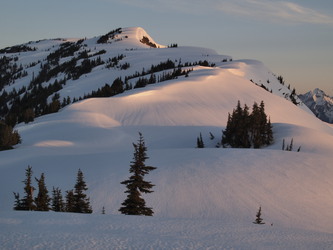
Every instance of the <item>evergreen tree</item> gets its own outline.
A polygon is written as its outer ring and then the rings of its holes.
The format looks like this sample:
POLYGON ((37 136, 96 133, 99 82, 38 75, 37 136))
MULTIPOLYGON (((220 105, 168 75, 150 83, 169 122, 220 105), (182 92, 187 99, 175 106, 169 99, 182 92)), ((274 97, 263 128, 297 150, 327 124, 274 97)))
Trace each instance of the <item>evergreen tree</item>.
POLYGON ((114 80, 112 85, 111 86, 112 91, 112 95, 116 95, 121 93, 124 92, 123 86, 124 84, 121 78, 119 78, 121 77, 117 78, 114 80))
POLYGON ((257 212, 255 221, 252 223, 257 224, 265 224, 263 221, 262 217, 261 219, 261 207, 260 205, 258 212, 257 212))
POLYGON ((237 142, 236 147, 243 148, 250 148, 251 146, 251 144, 249 136, 249 131, 251 127, 251 122, 249 113, 249 109, 247 105, 245 103, 243 111, 240 107, 240 116, 238 126, 238 132, 236 136, 237 140, 238 138, 237 142))
POLYGON ((82 172, 79 168, 77 175, 77 179, 76 183, 74 187, 74 212, 81 213, 92 213, 92 209, 90 205, 90 200, 85 193, 88 189, 84 180, 84 177, 82 172))
POLYGON ((54 188, 53 186, 52 195, 52 210, 56 212, 64 212, 65 210, 65 206, 61 192, 62 191, 58 188, 54 188))
POLYGON ((19 193, 13 192, 14 194, 15 199, 15 203, 13 209, 16 210, 23 210, 22 203, 20 199, 20 197, 19 193))
POLYGON ((21 201, 22 210, 35 210, 36 208, 34 201, 33 194, 33 193, 35 189, 32 185, 32 181, 31 180, 33 172, 31 166, 28 166, 27 170, 26 168, 26 179, 22 182, 25 184, 24 191, 25 195, 21 201))
POLYGON ((45 180, 44 173, 42 173, 40 179, 35 178, 38 184, 38 193, 36 199, 35 197, 36 210, 39 211, 49 211, 50 209, 50 202, 51 200, 48 194, 48 192, 47 188, 45 184, 45 180))
POLYGON ((149 158, 146 153, 147 149, 143 137, 141 133, 139 133, 139 139, 137 144, 133 143, 134 149, 134 153, 133 160, 131 163, 129 172, 133 175, 127 180, 120 183, 126 186, 127 190, 124 192, 128 194, 126 200, 122 203, 122 207, 118 210, 123 214, 130 215, 139 215, 152 216, 153 214, 152 208, 146 207, 145 200, 141 196, 142 193, 149 193, 154 192, 151 190, 154 185, 150 182, 144 181, 144 176, 157 167, 147 166, 145 165, 145 161, 149 158))
POLYGON ((229 113, 228 112, 228 117, 227 124, 225 130, 222 131, 222 138, 221 143, 225 148, 225 145, 232 145, 233 141, 233 136, 235 128, 233 122, 233 118, 231 114, 229 113))
POLYGON ((270 119, 269 117, 268 123, 267 123, 265 128, 266 134, 266 139, 265 144, 268 145, 272 144, 274 142, 273 131, 270 119))
POLYGON ((213 140, 215 139, 215 136, 210 132, 209 131, 210 137, 210 139, 213 140))
POLYGON ((292 138, 288 148, 288 151, 292 151, 293 149, 293 138, 292 138))
POLYGON ((12 128, 12 127, 1 121, 0 122, 0 151, 3 150, 5 150, 12 149, 14 145, 21 143, 21 139, 19 133, 15 130, 14 132, 12 128))
POLYGON ((74 194, 73 190, 68 190, 70 191, 66 191, 66 195, 65 199, 66 197, 65 210, 67 212, 75 212, 75 201, 74 194))
POLYGON ((204 148, 204 143, 202 138, 202 134, 200 133, 199 137, 197 139, 197 148, 204 148))

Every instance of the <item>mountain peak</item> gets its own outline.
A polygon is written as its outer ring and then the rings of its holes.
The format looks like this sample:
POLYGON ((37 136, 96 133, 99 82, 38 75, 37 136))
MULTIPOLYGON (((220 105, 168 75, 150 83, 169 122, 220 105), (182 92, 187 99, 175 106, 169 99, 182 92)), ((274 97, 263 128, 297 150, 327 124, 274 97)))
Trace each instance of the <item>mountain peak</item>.
POLYGON ((129 27, 125 28, 119 28, 111 31, 106 34, 99 37, 98 38, 97 43, 100 44, 112 44, 117 43, 117 47, 118 49, 120 44, 128 49, 141 48, 165 48, 166 46, 156 43, 152 37, 141 27, 129 27))
POLYGON ((316 88, 312 91, 310 91, 302 95, 299 95, 299 97, 310 109, 318 118, 326 122, 333 123, 333 98, 329 96, 322 90, 318 88, 316 88))

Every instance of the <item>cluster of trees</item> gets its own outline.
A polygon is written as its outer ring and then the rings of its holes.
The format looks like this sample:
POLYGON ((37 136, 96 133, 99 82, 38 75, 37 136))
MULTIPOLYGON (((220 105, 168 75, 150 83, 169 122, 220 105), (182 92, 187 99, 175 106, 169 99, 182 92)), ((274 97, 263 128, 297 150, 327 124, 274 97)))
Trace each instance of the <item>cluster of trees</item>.
MULTIPOLYGON (((296 99, 297 99, 296 89, 294 87, 290 95, 288 94, 285 95, 285 97, 287 100, 289 96, 289 98, 292 102, 293 104, 297 105, 299 104, 296 99)), ((285 83, 284 78, 280 75, 281 76, 277 76, 277 79, 281 85, 285 85, 285 83)), ((290 91, 290 85, 289 83, 288 88, 290 91)))
MULTIPOLYGON (((13 127, 18 123, 23 122, 27 123, 34 120, 35 117, 51 113, 56 112, 62 107, 72 103, 66 98, 60 104, 59 96, 55 94, 52 98, 52 102, 48 103, 48 97, 61 89, 68 79, 77 79, 83 74, 89 73, 95 67, 104 63, 99 55, 96 59, 88 59, 90 57, 106 53, 106 51, 102 50, 88 57, 88 52, 85 50, 72 59, 59 64, 60 58, 64 57, 73 56, 81 47, 82 40, 75 42, 67 42, 60 45, 59 49, 49 54, 46 62, 40 63, 40 70, 36 77, 33 73, 28 89, 22 87, 18 92, 14 88, 9 94, 4 90, 0 97, 0 101, 4 104, 0 108, 0 117, 4 117, 7 124, 13 127), (67 75, 61 80, 57 79, 53 82, 44 87, 43 83, 49 81, 60 73, 64 73, 67 75), (83 59, 79 66, 77 63, 79 59, 83 59), (9 101, 11 106, 6 105, 9 101)), ((11 64, 11 58, 3 57, 1 60, 7 63, 0 64, 0 86, 4 86, 13 80, 16 72, 22 72, 11 64), (8 68, 12 68, 16 71, 8 71, 8 68), (5 68, 3 65, 7 65, 5 68)))
MULTIPOLYGON (((66 191, 65 201, 60 189, 53 187, 52 193, 52 197, 50 197, 46 186, 44 173, 42 173, 39 179, 35 178, 38 188, 37 196, 34 197, 34 192, 36 189, 32 183, 32 178, 33 174, 32 167, 28 166, 26 170, 24 184, 24 197, 21 199, 19 193, 14 192, 15 203, 13 210, 44 211, 68 212, 85 213, 92 213, 92 209, 90 203, 90 199, 85 193, 88 189, 84 179, 83 173, 79 168, 77 175, 76 183, 73 190, 66 191)), ((147 207, 145 201, 142 197, 142 194, 153 193, 152 189, 155 185, 148 181, 144 180, 145 175, 157 168, 152 166, 146 166, 145 161, 150 158, 147 155, 147 148, 143 137, 141 133, 139 133, 139 138, 137 143, 133 143, 134 151, 129 171, 132 175, 128 179, 121 182, 126 188, 127 197, 121 205, 123 205, 118 209, 122 214, 129 215, 140 215, 151 216, 153 215, 153 211, 151 207, 147 207)), ((101 213, 105 213, 105 207, 101 213)))
POLYGON ((149 46, 153 48, 157 48, 157 45, 156 44, 151 42, 148 37, 144 36, 143 37, 140 41, 140 42, 149 46))
POLYGON ((55 80, 54 83, 48 85, 44 87, 42 84, 38 84, 31 89, 30 91, 26 91, 24 86, 18 93, 15 89, 9 94, 4 90, 0 97, 0 101, 4 103, 0 111, 0 116, 5 117, 4 119, 7 124, 13 127, 18 123, 23 122, 27 123, 34 120, 34 118, 43 115, 51 113, 56 112, 60 109, 59 100, 58 101, 59 96, 57 95, 53 96, 51 104, 47 102, 48 97, 54 93, 62 88, 62 86, 66 80, 55 80), (9 109, 6 102, 10 102, 10 107, 9 109))
POLYGON ((125 58, 125 55, 123 54, 119 54, 119 55, 108 59, 106 63, 106 68, 113 68, 117 66, 121 60, 125 58))
POLYGON ((178 44, 176 43, 172 43, 174 44, 168 45, 168 48, 177 48, 178 46, 178 44))
MULTIPOLYGON (((283 139, 282 146, 282 150, 285 151, 293 151, 293 146, 294 148, 293 143, 293 138, 292 138, 289 144, 285 145, 285 139, 283 139)), ((297 150, 297 152, 300 152, 301 146, 299 146, 297 150)))
POLYGON ((249 147, 259 148, 262 146, 269 145, 273 143, 273 137, 272 126, 270 120, 265 113, 264 107, 264 103, 262 100, 259 106, 255 101, 252 108, 252 113, 249 113, 249 109, 247 105, 242 108, 239 100, 237 106, 233 111, 232 114, 228 113, 228 119, 226 128, 223 133, 221 142, 224 148, 228 146, 236 148, 251 148, 249 147))
POLYGON ((21 143, 21 138, 18 132, 15 130, 10 126, 6 124, 2 121, 0 121, 0 151, 5 150, 12 149, 14 145, 21 143))
POLYGON ((2 90, 4 86, 8 85, 17 79, 21 78, 27 75, 27 74, 26 70, 25 72, 22 65, 18 65, 16 62, 18 59, 18 57, 14 57, 2 56, 0 59, 0 90, 2 90))
POLYGON ((179 68, 173 70, 168 72, 162 72, 162 74, 157 76, 157 78, 155 74, 151 74, 149 78, 141 77, 137 80, 134 86, 134 88, 140 88, 144 87, 149 84, 153 84, 157 82, 161 82, 169 80, 175 79, 179 76, 185 75, 187 78, 189 73, 190 72, 194 69, 181 70, 183 69, 179 67, 179 68))
POLYGON ((117 29, 111 31, 106 34, 101 36, 97 41, 98 44, 107 43, 109 39, 114 39, 114 38, 117 34, 121 34, 122 33, 122 29, 121 28, 117 28, 117 29))
POLYGON ((74 53, 78 51, 81 47, 81 45, 84 40, 80 39, 82 40, 80 40, 76 42, 66 42, 61 44, 57 50, 51 53, 47 56, 47 61, 51 64, 55 65, 59 63, 59 59, 71 56, 74 56, 74 53))
POLYGON ((5 48, 0 50, 0 53, 16 53, 32 51, 36 51, 36 48, 35 47, 33 48, 30 47, 25 45, 15 45, 17 46, 7 47, 5 48))
POLYGON ((110 97, 119 94, 123 92, 127 89, 130 89, 128 88, 124 88, 124 84, 121 78, 119 77, 114 80, 111 86, 109 84, 105 84, 102 88, 98 88, 98 90, 94 91, 91 92, 93 93, 84 96, 84 99, 88 98, 99 97, 110 97))
POLYGON ((76 183, 73 189, 66 192, 65 202, 59 188, 53 188, 52 195, 52 199, 49 195, 49 193, 45 183, 45 177, 43 172, 39 179, 35 178, 38 186, 38 192, 35 198, 33 193, 36 189, 32 183, 32 179, 33 171, 30 165, 26 170, 24 184, 24 196, 21 200, 19 193, 14 192, 15 202, 14 206, 14 210, 42 211, 47 211, 52 210, 58 212, 65 212, 88 213, 92 213, 92 209, 90 205, 89 197, 84 193, 88 189, 86 185, 82 171, 80 169, 78 170, 76 183))

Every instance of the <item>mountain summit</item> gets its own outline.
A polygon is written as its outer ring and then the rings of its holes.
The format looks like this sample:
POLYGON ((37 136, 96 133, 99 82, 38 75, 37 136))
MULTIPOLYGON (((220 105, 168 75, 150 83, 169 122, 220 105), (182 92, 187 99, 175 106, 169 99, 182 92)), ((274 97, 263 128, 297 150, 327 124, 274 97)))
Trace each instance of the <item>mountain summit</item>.
POLYGON ((322 120, 329 123, 333 123, 333 97, 328 96, 325 92, 317 88, 312 91, 310 91, 304 94, 299 95, 299 98, 304 102, 302 103, 306 104, 317 117, 322 120))

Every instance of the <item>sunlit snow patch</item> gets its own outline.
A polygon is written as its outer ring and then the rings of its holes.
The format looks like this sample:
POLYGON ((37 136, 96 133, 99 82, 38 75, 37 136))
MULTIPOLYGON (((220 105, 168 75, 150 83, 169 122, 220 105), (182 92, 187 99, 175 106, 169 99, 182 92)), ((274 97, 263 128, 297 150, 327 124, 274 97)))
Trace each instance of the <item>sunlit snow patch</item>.
POLYGON ((74 143, 69 141, 55 140, 49 140, 47 141, 42 141, 35 144, 34 146, 39 147, 66 147, 73 146, 74 144, 74 143))

